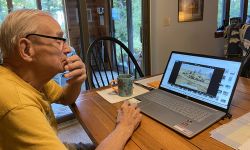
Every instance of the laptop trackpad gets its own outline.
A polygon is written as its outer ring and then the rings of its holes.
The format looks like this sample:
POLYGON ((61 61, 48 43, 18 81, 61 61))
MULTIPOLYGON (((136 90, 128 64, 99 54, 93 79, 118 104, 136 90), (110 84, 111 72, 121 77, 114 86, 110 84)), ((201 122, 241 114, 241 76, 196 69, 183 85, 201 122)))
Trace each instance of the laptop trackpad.
POLYGON ((142 112, 147 115, 152 117, 154 119, 162 123, 172 127, 173 126, 180 123, 181 122, 185 121, 187 118, 181 115, 170 110, 165 108, 165 107, 153 102, 146 101, 142 101, 144 102, 139 103, 139 107, 140 107, 142 112))

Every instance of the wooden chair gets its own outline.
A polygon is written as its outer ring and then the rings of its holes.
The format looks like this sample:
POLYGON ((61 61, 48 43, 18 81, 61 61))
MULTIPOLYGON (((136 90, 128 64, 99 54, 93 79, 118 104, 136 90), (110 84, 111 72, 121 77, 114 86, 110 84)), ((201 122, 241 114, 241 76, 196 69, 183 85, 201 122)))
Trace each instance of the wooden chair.
POLYGON ((242 67, 241 76, 243 77, 250 78, 250 51, 248 51, 246 55, 246 56, 243 57, 242 63, 242 67))
POLYGON ((115 38, 111 37, 101 37, 92 42, 88 49, 86 57, 87 74, 89 89, 98 88, 103 86, 107 86, 112 80, 116 79, 119 74, 131 74, 135 79, 139 77, 143 77, 144 75, 135 58, 129 49, 120 41, 115 38))
POLYGON ((250 25, 248 24, 244 24, 241 29, 240 35, 241 39, 240 46, 243 52, 242 63, 242 67, 241 76, 245 77, 250 78, 250 25))

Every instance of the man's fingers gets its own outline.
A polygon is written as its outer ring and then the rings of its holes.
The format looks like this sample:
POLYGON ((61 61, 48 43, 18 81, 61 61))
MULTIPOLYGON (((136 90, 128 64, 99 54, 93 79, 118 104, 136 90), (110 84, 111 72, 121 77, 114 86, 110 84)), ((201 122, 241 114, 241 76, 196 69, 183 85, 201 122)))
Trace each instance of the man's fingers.
POLYGON ((81 58, 77 55, 73 55, 69 57, 68 56, 66 60, 67 62, 68 63, 72 63, 76 61, 81 61, 81 58))
POLYGON ((66 81, 68 82, 66 83, 71 84, 75 82, 79 82, 79 83, 85 80, 87 76, 86 73, 86 71, 85 64, 82 62, 80 57, 76 55, 74 55, 72 56, 67 58, 67 60, 68 64, 66 65, 65 66, 65 70, 69 71, 68 73, 64 74, 64 77, 70 79, 66 81))
POLYGON ((84 69, 85 71, 85 66, 83 62, 81 61, 75 61, 77 62, 69 63, 67 65, 66 64, 64 68, 67 72, 68 71, 79 69, 84 69))

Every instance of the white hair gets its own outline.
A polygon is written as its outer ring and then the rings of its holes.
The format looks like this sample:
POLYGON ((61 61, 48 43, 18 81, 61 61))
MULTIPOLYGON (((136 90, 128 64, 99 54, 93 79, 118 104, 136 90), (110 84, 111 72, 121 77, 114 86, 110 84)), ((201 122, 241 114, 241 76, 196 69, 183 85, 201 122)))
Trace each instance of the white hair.
POLYGON ((39 25, 38 18, 42 16, 51 16, 46 12, 44 12, 40 10, 32 9, 21 9, 23 10, 18 10, 10 13, 5 19, 2 23, 1 27, 0 28, 0 47, 3 59, 7 57, 10 57, 15 55, 18 44, 19 39, 22 38, 31 33, 35 33, 38 29, 39 25))

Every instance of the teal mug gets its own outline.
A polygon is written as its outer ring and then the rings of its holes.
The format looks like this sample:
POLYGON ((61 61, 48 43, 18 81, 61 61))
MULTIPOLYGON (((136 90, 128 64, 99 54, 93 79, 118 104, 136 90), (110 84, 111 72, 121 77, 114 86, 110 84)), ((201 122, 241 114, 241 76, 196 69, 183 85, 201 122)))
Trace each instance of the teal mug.
POLYGON ((133 84, 132 75, 126 74, 122 74, 118 75, 118 76, 117 80, 115 80, 111 81, 111 86, 114 90, 119 96, 124 97, 131 96, 133 93, 133 84), (113 87, 113 86, 116 82, 118 85, 118 89, 113 87))

